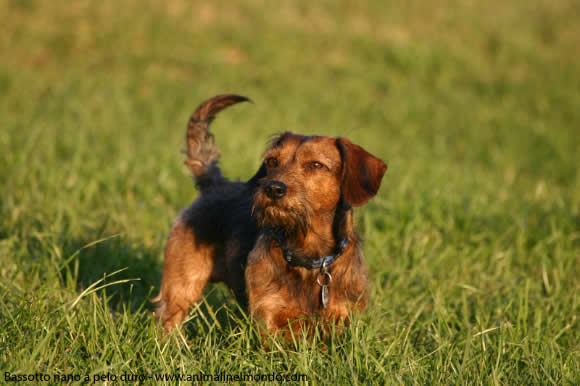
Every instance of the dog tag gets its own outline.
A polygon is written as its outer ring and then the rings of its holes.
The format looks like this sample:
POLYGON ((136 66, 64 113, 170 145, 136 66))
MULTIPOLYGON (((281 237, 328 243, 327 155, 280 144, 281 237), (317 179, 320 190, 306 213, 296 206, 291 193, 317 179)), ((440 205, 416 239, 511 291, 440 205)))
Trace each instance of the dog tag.
POLYGON ((321 300, 323 308, 327 308, 329 301, 329 292, 328 287, 332 279, 332 277, 328 271, 326 270, 326 266, 323 266, 321 272, 318 276, 316 281, 321 288, 321 300))
POLYGON ((327 285, 323 285, 321 288, 321 299, 323 307, 323 308, 327 308, 329 300, 328 287, 327 285))

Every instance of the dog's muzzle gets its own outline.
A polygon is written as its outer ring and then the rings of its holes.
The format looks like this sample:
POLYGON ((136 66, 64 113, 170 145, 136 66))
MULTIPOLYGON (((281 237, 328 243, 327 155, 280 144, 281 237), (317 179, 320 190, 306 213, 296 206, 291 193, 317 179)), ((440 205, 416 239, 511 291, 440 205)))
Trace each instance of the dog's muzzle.
POLYGON ((275 200, 282 199, 280 198, 284 197, 287 191, 287 186, 283 183, 279 181, 269 181, 264 187, 264 191, 265 193, 270 199, 275 200))

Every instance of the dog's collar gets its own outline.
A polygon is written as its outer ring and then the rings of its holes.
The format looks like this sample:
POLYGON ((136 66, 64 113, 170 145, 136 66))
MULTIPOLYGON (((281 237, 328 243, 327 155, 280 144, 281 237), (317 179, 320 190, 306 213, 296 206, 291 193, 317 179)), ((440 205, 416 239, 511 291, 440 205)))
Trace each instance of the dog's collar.
POLYGON ((343 253, 348 243, 348 237, 345 237, 338 245, 333 255, 324 256, 316 259, 312 259, 308 257, 297 254, 291 251, 287 246, 283 231, 281 229, 272 227, 264 227, 264 233, 271 236, 278 244, 282 251, 283 256, 287 263, 293 266, 303 267, 312 270, 329 268, 343 253))

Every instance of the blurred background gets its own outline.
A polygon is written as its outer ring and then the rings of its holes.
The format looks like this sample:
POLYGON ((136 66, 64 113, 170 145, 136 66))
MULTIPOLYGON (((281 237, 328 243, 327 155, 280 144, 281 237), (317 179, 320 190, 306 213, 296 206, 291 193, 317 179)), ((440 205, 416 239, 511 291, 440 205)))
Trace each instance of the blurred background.
POLYGON ((1 54, 0 73, 3 185, 19 188, 14 169, 17 163, 29 173, 55 160, 62 171, 44 170, 34 183, 57 201, 69 194, 80 200, 90 199, 91 185, 151 190, 153 199, 177 201, 175 188, 188 184, 183 180, 168 182, 176 171, 186 173, 180 165, 183 130, 189 115, 201 100, 219 93, 234 92, 250 96, 256 103, 224 114, 215 130, 224 154, 223 163, 230 176, 246 178, 257 168, 267 135, 282 130, 348 137, 385 159, 390 165, 383 192, 393 194, 392 182, 421 186, 434 175, 435 169, 446 176, 435 185, 444 192, 457 179, 488 186, 494 195, 511 195, 509 185, 527 185, 521 195, 578 187, 578 128, 580 108, 579 2, 566 0, 517 2, 438 1, 434 2, 336 1, 274 3, 263 1, 198 2, 193 1, 66 1, 2 0, 1 54), (79 178, 90 174, 89 186, 79 178), (470 178, 479 175, 489 183, 470 178))
MULTIPOLYGON (((420 300, 429 299, 414 327, 423 329, 437 312, 458 323, 446 331, 447 337, 461 336, 473 326, 518 325, 513 344, 530 343, 520 321, 535 321, 536 347, 543 346, 543 336, 577 352, 579 337, 574 327, 579 305, 580 228, 580 2, 575 0, 485 1, 267 1, 103 0, 0 0, 0 247, 4 300, 44 288, 66 288, 62 267, 70 267, 74 288, 83 288, 108 273, 127 266, 126 277, 141 277, 131 290, 138 298, 128 298, 129 287, 114 292, 124 303, 142 303, 159 284, 164 239, 173 219, 196 195, 180 155, 187 118, 200 102, 216 94, 236 93, 250 97, 255 104, 242 104, 222 113, 213 125, 227 177, 246 179, 258 168, 269 136, 280 131, 347 137, 390 164, 378 197, 356 213, 371 274, 372 310, 393 328, 409 321, 420 300), (536 313, 522 315, 516 305, 525 297, 536 313), (69 258, 81 246, 109 236, 115 237, 83 250, 77 258, 69 258), (550 323, 545 315, 558 315, 550 323)), ((430 353, 423 351, 425 336, 415 339, 417 357, 430 353)))

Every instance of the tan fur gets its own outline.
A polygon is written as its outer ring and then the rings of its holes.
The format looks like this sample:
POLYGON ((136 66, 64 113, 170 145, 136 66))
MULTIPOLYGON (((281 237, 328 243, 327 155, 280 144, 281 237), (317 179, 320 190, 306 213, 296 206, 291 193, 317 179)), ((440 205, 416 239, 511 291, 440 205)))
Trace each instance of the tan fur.
POLYGON ((159 297, 160 304, 156 311, 158 318, 162 316, 164 328, 168 330, 180 324, 193 304, 201 299, 203 289, 211 279, 214 266, 213 256, 215 248, 211 245, 196 245, 194 236, 179 217, 173 226, 165 248, 165 258, 161 291, 159 297))

